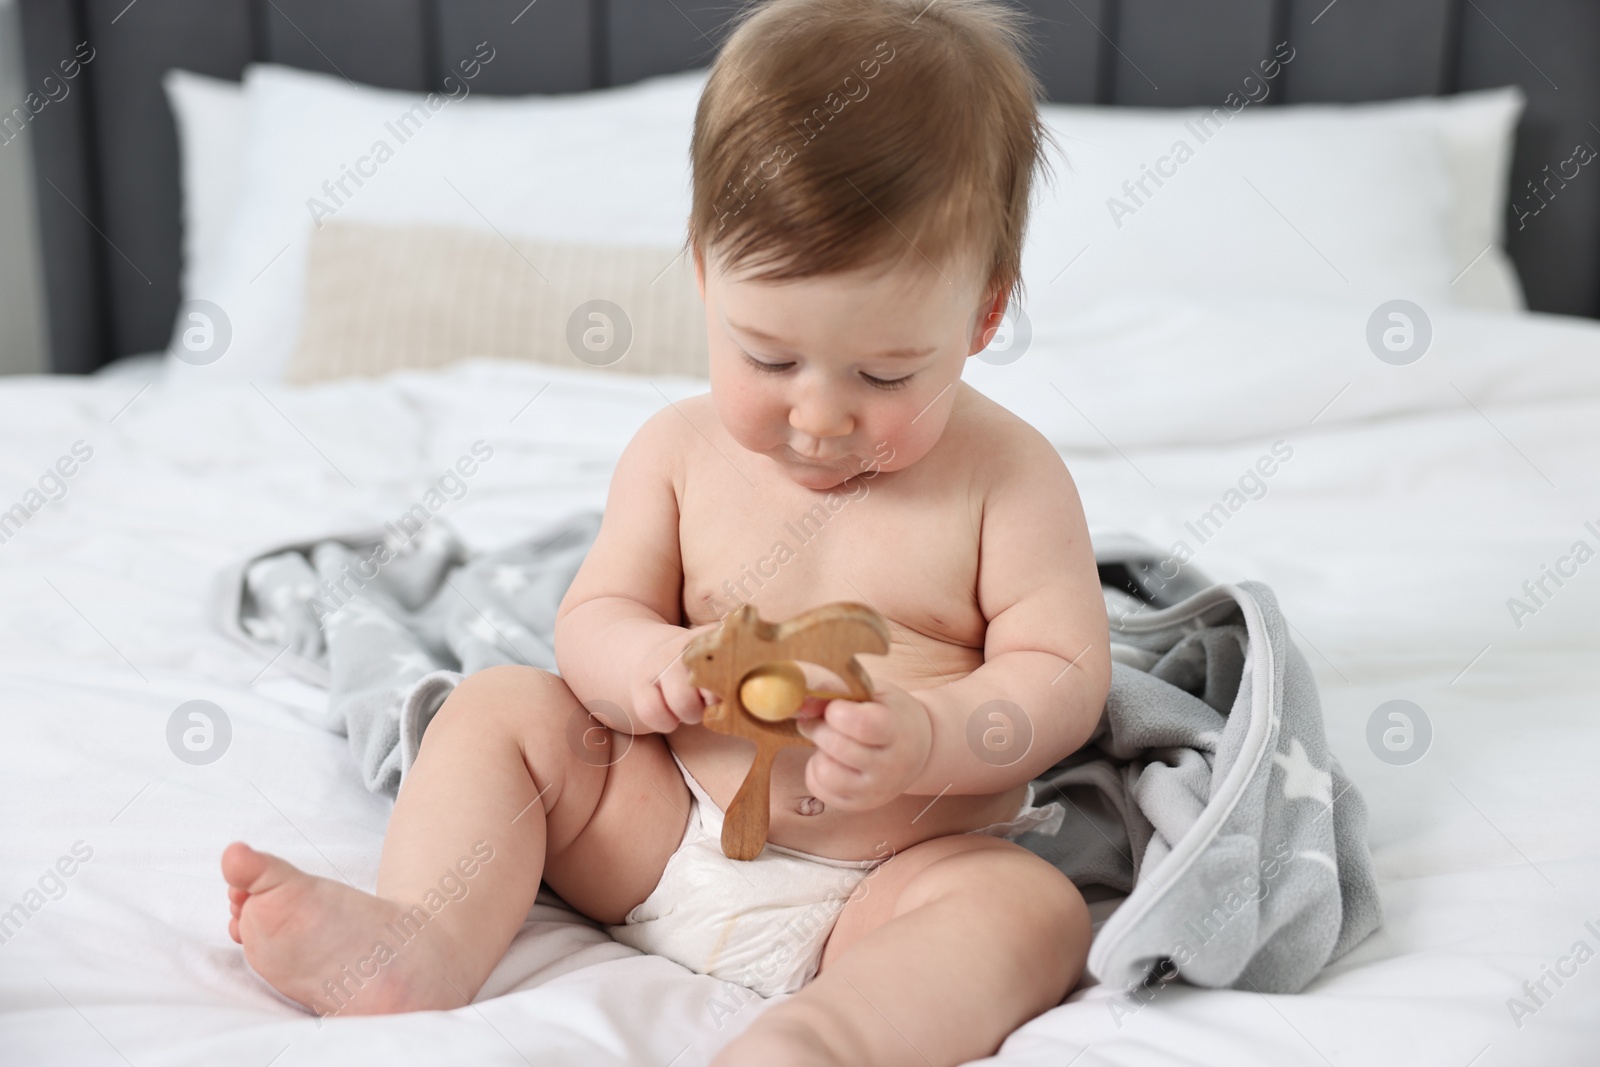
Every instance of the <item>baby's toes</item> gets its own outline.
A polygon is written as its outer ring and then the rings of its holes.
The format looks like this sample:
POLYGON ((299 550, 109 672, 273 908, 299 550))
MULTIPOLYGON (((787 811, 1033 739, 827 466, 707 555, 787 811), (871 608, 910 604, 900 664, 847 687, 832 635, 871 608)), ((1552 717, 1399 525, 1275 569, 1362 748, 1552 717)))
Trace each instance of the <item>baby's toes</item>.
POLYGON ((236 943, 242 945, 242 939, 239 926, 239 914, 237 909, 236 909, 228 924, 228 930, 230 938, 236 943))

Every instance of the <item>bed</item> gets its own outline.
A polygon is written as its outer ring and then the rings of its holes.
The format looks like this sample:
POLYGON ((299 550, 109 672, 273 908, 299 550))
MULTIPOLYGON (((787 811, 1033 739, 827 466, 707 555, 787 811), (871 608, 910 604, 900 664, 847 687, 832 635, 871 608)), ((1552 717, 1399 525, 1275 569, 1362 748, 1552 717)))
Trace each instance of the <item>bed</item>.
MULTIPOLYGON (((1141 999, 1091 982, 1011 1036, 990 1062, 1005 1064, 1587 1064, 1600 1037, 1600 781, 1594 773, 1600 669, 1600 324, 1594 322, 1596 241, 1581 180, 1511 244, 1499 275, 1465 297, 1450 276, 1485 269, 1442 237, 1431 266, 1414 263, 1420 222, 1385 217, 1395 243, 1340 251, 1330 243, 1370 198, 1327 199, 1323 234, 1254 169, 1271 212, 1308 232, 1239 231, 1228 250, 1241 270, 1272 240, 1299 255, 1260 286, 1125 285, 1151 247, 1041 238, 1031 246, 1030 298, 1004 345, 969 363, 968 382, 1033 422, 1066 457, 1097 535, 1139 535, 1216 581, 1261 580, 1275 592, 1317 677, 1331 746, 1367 802, 1384 925, 1295 996, 1165 985, 1141 999), (1424 350, 1388 346, 1380 303, 1407 293, 1427 312, 1424 350), (1239 506, 1216 510, 1261 456, 1292 456, 1239 506), (1322 273, 1325 254, 1373 293, 1349 294, 1322 273), (1096 267, 1071 296, 1051 286, 1096 267), (1405 267, 1416 288, 1379 274, 1405 267)), ((546 895, 472 1006, 392 1018, 317 1020, 270 992, 228 938, 219 851, 242 838, 318 873, 371 886, 391 801, 363 789, 344 739, 318 722, 327 695, 226 637, 208 613, 216 573, 265 546, 374 524, 401 512, 479 438, 496 453, 441 516, 475 549, 491 549, 603 502, 612 465, 632 432, 667 402, 705 390, 698 376, 488 358, 292 385, 267 353, 236 376, 174 357, 120 358, 166 347, 183 286, 176 152, 146 170, 172 217, 137 221, 110 191, 96 198, 121 252, 160 279, 139 296, 107 261, 120 253, 46 232, 48 271, 92 256, 94 285, 50 296, 58 370, 105 371, 0 381, 1 510, 40 497, 0 530, 0 699, 8 731, 0 762, 0 1062, 65 1064, 534 1063, 701 1064, 762 1009, 755 997, 624 947, 546 895), (206 760, 188 758, 172 730, 178 708, 199 699, 225 713, 206 760)), ((1518 83, 1522 97, 1479 102, 1521 132, 1491 198, 1502 222, 1517 179, 1557 158, 1540 137, 1577 138, 1534 75, 1487 64, 1495 25, 1575 94, 1591 93, 1564 61, 1600 40, 1582 14, 1533 32, 1504 5, 1225 5, 1189 28, 1249 59, 1331 27, 1348 44, 1374 25, 1436 29, 1432 74, 1387 84, 1383 97, 1518 83)), ((1219 102, 1240 80, 1232 70, 1206 81, 1160 26, 1167 5, 1129 2, 1065 11, 1038 5, 1053 20, 1051 92, 1064 106, 1129 104, 1128 124, 1097 128, 1101 113, 1054 112, 1087 181, 1124 176, 1171 117, 1136 113, 1143 67, 1189 104, 1219 102), (1072 84, 1068 60, 1107 53, 1120 75, 1095 62, 1072 84)), ((499 92, 587 89, 690 67, 708 40, 613 4, 536 9, 553 85, 501 84, 499 92)), ((163 40, 194 11, 149 0, 117 16, 121 3, 61 5, 83 25, 53 25, 34 7, 33 42, 82 27, 102 50, 92 99, 109 103, 125 79, 130 109, 178 58, 107 43, 116 25, 163 40)), ((292 20, 341 68, 374 47, 336 34, 339 17, 277 4, 211 7, 241 26, 203 28, 238 58, 295 61, 292 20)), ((1346 98, 1338 63, 1305 45, 1275 87, 1309 100, 1346 98)), ((428 4, 421 37, 470 55, 479 5, 428 4)), ((1207 157, 1268 167, 1288 130, 1261 123, 1207 157)), ((1184 234, 1180 197, 1206 199, 1209 177, 1196 169, 1150 206, 1184 234)), ((1061 205, 1038 216, 1057 235, 1097 224, 1061 205)), ((129 130, 78 131, 111 162, 129 130)), ((653 83, 662 100, 692 98, 692 73, 653 83)), ((411 75, 370 63, 354 80, 402 85, 411 75)), ((1368 135, 1325 115, 1322 140, 1368 135)), ((66 166, 39 125, 40 168, 66 166)), ((365 88, 332 85, 358 111, 365 88)), ((630 231, 671 215, 673 200, 630 231)))

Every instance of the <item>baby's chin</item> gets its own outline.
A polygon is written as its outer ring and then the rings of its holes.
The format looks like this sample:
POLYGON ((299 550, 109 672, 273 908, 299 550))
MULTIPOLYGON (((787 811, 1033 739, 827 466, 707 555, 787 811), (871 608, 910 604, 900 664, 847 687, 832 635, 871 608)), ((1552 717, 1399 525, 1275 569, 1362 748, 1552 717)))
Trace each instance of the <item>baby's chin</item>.
POLYGON ((822 472, 790 472, 791 479, 797 484, 805 488, 815 491, 827 491, 839 488, 846 482, 851 475, 845 472, 830 474, 822 472))

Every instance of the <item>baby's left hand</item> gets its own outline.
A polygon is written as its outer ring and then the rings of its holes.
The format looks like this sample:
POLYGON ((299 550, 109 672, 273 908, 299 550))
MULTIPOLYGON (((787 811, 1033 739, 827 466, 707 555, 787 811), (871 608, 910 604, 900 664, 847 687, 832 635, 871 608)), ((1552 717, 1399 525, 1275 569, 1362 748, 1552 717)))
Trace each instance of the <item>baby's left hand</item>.
POLYGON ((806 714, 821 701, 810 701, 797 720, 798 730, 818 748, 808 761, 805 774, 806 786, 817 799, 844 810, 870 810, 898 798, 922 772, 932 750, 931 714, 922 702, 897 686, 879 683, 873 701, 830 700, 819 714, 806 714))

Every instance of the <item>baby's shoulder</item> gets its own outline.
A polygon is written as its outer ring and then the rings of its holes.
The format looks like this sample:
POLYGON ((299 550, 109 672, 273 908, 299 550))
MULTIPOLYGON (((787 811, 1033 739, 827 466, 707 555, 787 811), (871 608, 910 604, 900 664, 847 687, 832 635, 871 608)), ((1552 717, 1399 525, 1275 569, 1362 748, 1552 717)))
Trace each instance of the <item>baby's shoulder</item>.
POLYGON ((697 430, 703 431, 706 425, 715 422, 715 413, 710 392, 676 400, 670 399, 644 422, 634 436, 634 441, 643 440, 650 443, 662 443, 696 435, 697 430))
POLYGON ((1016 487, 1053 481, 1067 473, 1064 461, 1049 440, 1033 426, 1008 409, 963 382, 961 400, 947 430, 957 454, 967 457, 982 481, 989 488, 1016 487))
POLYGON ((708 432, 717 425, 709 393, 669 402, 648 418, 637 430, 627 446, 625 457, 663 467, 670 466, 685 459, 695 449, 705 444, 708 432))

